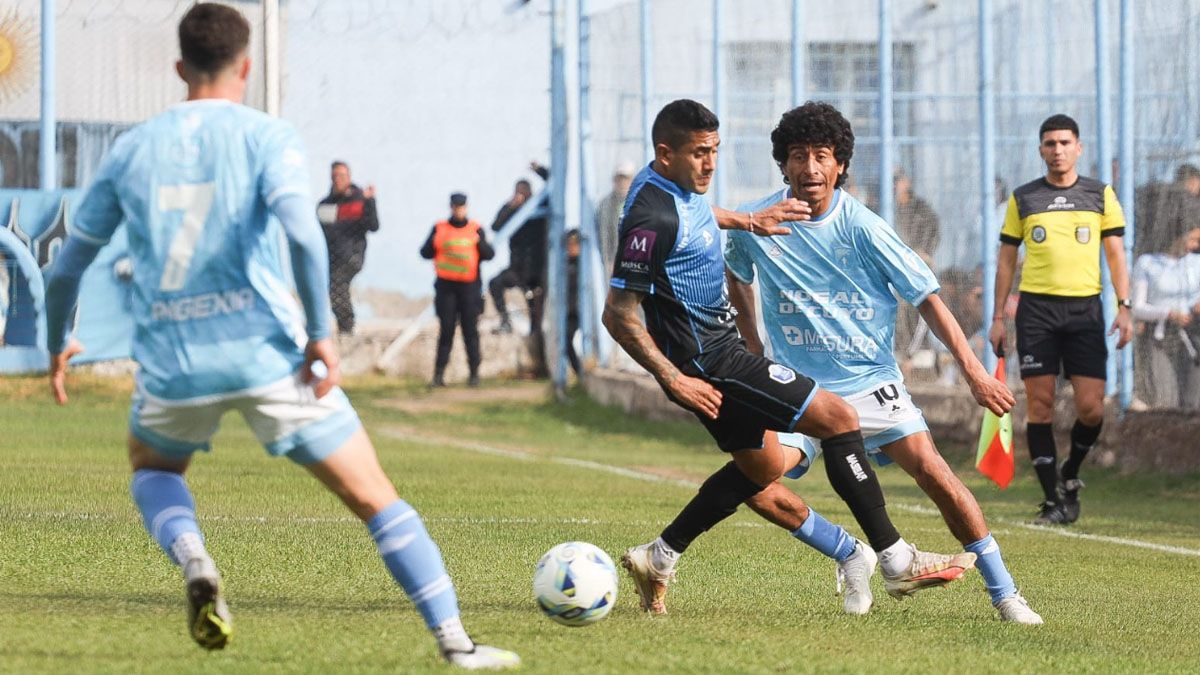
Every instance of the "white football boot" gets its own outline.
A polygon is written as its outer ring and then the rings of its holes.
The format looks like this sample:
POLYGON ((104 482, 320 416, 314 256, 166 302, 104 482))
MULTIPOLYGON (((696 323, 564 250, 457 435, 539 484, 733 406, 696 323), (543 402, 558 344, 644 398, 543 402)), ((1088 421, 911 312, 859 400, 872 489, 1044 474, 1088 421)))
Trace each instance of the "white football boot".
POLYGON ((873 549, 861 541, 857 541, 854 552, 842 562, 838 563, 836 572, 837 592, 843 595, 843 609, 846 614, 863 615, 868 613, 873 603, 873 596, 870 586, 870 578, 874 574, 877 563, 877 555, 873 549))

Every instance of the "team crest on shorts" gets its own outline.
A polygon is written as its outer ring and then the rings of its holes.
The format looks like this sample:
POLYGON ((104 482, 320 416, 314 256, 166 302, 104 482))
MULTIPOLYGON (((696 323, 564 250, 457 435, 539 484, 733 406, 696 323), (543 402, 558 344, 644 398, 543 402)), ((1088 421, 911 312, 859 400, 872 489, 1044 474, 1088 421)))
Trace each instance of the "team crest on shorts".
POLYGON ((1075 239, 1081 244, 1087 244, 1090 240, 1091 229, 1090 226, 1084 225, 1075 227, 1075 239))
POLYGON ((1046 229, 1042 226, 1039 225, 1034 227, 1031 232, 1031 239, 1036 243, 1041 243, 1045 241, 1046 237, 1046 229))
POLYGON ((771 364, 768 371, 770 378, 782 384, 790 383, 796 379, 796 373, 791 369, 780 364, 771 364))

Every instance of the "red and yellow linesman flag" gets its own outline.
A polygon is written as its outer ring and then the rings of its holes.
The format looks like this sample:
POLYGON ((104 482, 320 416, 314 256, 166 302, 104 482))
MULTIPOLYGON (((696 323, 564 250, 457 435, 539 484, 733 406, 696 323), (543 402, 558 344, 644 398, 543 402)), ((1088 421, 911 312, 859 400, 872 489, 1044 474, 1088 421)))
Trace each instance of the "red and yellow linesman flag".
MULTIPOLYGON (((1011 412, 999 417, 989 410, 985 410, 981 428, 976 460, 976 468, 1003 489, 1007 488, 1014 476, 1014 462, 1012 442, 1012 423, 1011 412)), ((995 374, 996 380, 1005 381, 1005 359, 1001 353, 998 358, 995 374)))

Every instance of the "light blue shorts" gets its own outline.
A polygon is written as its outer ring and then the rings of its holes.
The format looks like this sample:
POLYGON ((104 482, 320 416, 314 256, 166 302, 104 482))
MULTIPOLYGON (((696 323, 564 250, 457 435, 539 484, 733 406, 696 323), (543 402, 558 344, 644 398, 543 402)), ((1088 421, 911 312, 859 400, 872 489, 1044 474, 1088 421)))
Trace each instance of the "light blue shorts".
POLYGON ((198 450, 208 451, 223 414, 230 410, 238 411, 270 455, 288 457, 299 464, 308 464, 322 460, 339 448, 361 427, 361 422, 341 388, 336 388, 318 400, 311 386, 301 382, 297 374, 271 384, 252 389, 181 400, 166 400, 150 395, 139 385, 133 396, 129 430, 137 439, 164 455, 175 457, 189 455, 198 450))

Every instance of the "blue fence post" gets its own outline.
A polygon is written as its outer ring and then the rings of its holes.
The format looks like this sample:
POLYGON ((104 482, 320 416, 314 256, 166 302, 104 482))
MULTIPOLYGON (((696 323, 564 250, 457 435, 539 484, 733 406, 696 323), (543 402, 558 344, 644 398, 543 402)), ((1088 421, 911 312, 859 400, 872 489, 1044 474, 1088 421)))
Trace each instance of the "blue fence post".
MULTIPOLYGON (((1097 178, 1104 183, 1112 184, 1111 114, 1111 81, 1108 54, 1109 50, 1107 0, 1094 0, 1095 19, 1096 103, 1097 127, 1097 178)), ((1115 314, 1115 297, 1105 256, 1101 247, 1102 302, 1106 329, 1113 321, 1115 314)), ((1107 340, 1109 353, 1107 365, 1106 397, 1115 394, 1117 389, 1117 354, 1115 336, 1109 336, 1107 340)))
MULTIPOLYGON (((991 0, 978 0, 979 22, 979 92, 981 180, 980 185, 981 258, 983 266, 982 280, 983 294, 983 330, 986 337, 996 311, 1003 313, 1004 307, 995 307, 995 283, 997 264, 998 242, 994 200, 996 122, 995 107, 995 71, 991 0)), ((983 363, 989 372, 993 372, 997 361, 995 353, 985 345, 983 352, 983 363)))
POLYGON ((805 61, 806 51, 804 43, 803 20, 803 0, 792 0, 791 24, 791 82, 792 106, 797 107, 803 104, 806 94, 806 80, 805 61))
MULTIPOLYGON (((1120 174, 1119 179, 1119 200, 1124 208, 1126 224, 1124 242, 1128 266, 1132 268, 1136 231, 1134 184, 1136 179, 1135 162, 1135 130, 1134 107, 1135 86, 1134 71, 1135 44, 1133 31, 1135 19, 1131 0, 1120 0, 1120 35, 1119 134, 1120 138, 1119 157, 1120 174)), ((1123 411, 1128 409, 1132 403, 1134 379, 1134 350, 1131 342, 1121 352, 1120 404, 1123 411)))
POLYGON ((568 157, 567 136, 568 132, 564 44, 565 20, 565 0, 551 0, 551 132, 550 145, 552 180, 550 199, 550 223, 548 241, 550 263, 547 290, 551 295, 542 301, 548 305, 550 298, 554 299, 553 311, 555 346, 546 356, 553 359, 552 376, 555 392, 561 399, 565 394, 567 361, 566 348, 567 291, 566 282, 566 255, 563 238, 565 230, 565 199, 568 157))
POLYGON ((593 202, 591 198, 592 172, 590 102, 590 14, 589 0, 578 0, 578 93, 579 99, 578 122, 579 196, 579 223, 581 239, 581 249, 578 264, 578 308, 583 358, 598 357, 598 337, 597 304, 593 291, 595 284, 595 272, 599 266, 599 233, 596 228, 593 202))
POLYGON ((893 57, 890 2, 886 0, 878 0, 879 29, 878 38, 879 115, 878 119, 880 143, 879 158, 879 198, 880 216, 888 223, 894 225, 894 196, 893 173, 895 169, 893 155, 894 133, 893 108, 893 57))
POLYGON ((56 87, 56 68, 55 55, 56 49, 54 0, 42 0, 41 6, 40 93, 39 184, 41 190, 57 190, 56 115, 55 91, 56 87))
MULTIPOLYGON (((725 91, 724 58, 722 48, 724 21, 724 0, 712 0, 712 54, 713 100, 714 112, 719 120, 723 123, 728 122, 725 118, 725 91)), ((724 196, 725 174, 728 169, 722 171, 718 168, 714 176, 714 189, 711 199, 712 203, 719 205, 724 196)), ((727 132, 722 140, 722 154, 732 157, 731 147, 724 145, 732 140, 732 134, 727 132)))
POLYGON ((654 149, 651 137, 652 122, 651 97, 653 86, 652 57, 653 59, 651 28, 651 0, 640 0, 640 21, 639 25, 641 72, 641 90, 640 94, 643 138, 643 147, 646 151, 645 159, 647 163, 654 159, 654 149))

